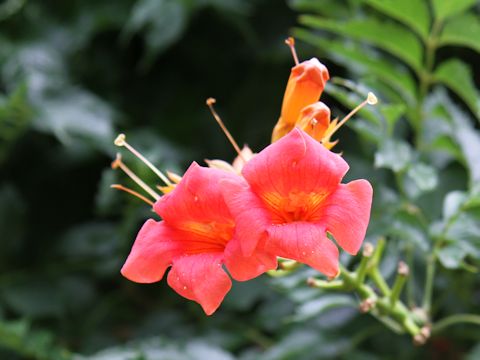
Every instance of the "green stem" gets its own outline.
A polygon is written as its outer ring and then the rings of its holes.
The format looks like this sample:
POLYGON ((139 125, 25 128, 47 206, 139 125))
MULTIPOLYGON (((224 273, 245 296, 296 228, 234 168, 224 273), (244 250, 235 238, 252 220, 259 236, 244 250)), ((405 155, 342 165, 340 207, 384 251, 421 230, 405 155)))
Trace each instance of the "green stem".
POLYGON ((340 280, 328 281, 312 278, 307 279, 307 284, 312 287, 321 289, 330 290, 345 290, 345 283, 340 280))
POLYGON ((406 249, 405 249, 407 265, 409 266, 410 277, 410 281, 407 282, 406 293, 407 303, 410 308, 413 308, 415 305, 414 282, 412 281, 414 272, 414 249, 412 245, 407 245, 406 249))
POLYGON ((423 105, 432 81, 432 73, 435 60, 435 55, 438 44, 438 37, 443 25, 442 22, 435 19, 430 33, 428 37, 425 41, 425 57, 422 71, 418 74, 419 78, 419 90, 417 106, 416 105, 415 114, 414 125, 416 136, 415 140, 417 148, 421 147, 421 141, 423 129, 423 105))
POLYGON ((438 333, 442 331, 446 328, 453 325, 463 323, 475 324, 480 326, 480 315, 472 314, 458 314, 449 316, 435 323, 432 328, 432 333, 438 333))
POLYGON ((434 279, 436 267, 436 245, 427 259, 426 274, 423 302, 422 306, 426 314, 430 316, 432 300, 434 279))
POLYGON ((396 304, 399 299, 401 293, 406 282, 407 277, 406 276, 402 274, 398 274, 396 278, 391 292, 390 299, 392 306, 395 306, 396 304))
POLYGON ((386 296, 390 296, 391 292, 391 291, 388 285, 381 274, 378 268, 376 267, 372 269, 371 269, 369 273, 369 275, 372 280, 382 293, 382 294, 386 296))

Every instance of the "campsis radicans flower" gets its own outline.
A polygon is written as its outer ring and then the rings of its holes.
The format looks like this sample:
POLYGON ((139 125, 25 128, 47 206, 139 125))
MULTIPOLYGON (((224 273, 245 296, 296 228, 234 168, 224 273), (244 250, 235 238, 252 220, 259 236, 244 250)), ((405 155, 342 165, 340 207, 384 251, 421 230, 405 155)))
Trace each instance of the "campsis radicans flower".
POLYGON ((318 100, 329 78, 328 69, 315 58, 299 64, 292 38, 288 42, 296 63, 287 85, 280 118, 273 131, 272 144, 256 154, 247 147, 240 149, 213 107, 215 99, 206 100, 212 114, 238 154, 232 164, 222 160, 206 160, 209 168, 201 167, 194 162, 183 176, 168 172, 166 176, 127 142, 123 133, 116 138, 115 145, 126 148, 156 173, 165 185, 156 187, 163 195, 150 187, 128 168, 119 154, 112 164, 112 168, 120 168, 150 196, 152 200, 133 190, 117 184, 112 187, 128 192, 149 204, 162 220, 148 219, 139 232, 121 272, 126 278, 139 283, 150 283, 160 281, 169 267, 167 282, 179 294, 200 304, 207 315, 216 310, 231 287, 231 279, 246 281, 277 267, 277 256, 306 264, 331 277, 337 276, 339 251, 335 243, 352 255, 357 253, 364 238, 369 219, 372 200, 372 187, 367 180, 358 180, 345 184, 340 183, 349 167, 341 156, 330 151, 337 141, 331 141, 331 136, 356 112, 367 104, 375 104, 377 100, 372 93, 342 120, 330 120, 330 109, 318 100))
POLYGON ((270 145, 259 153, 244 166, 241 177, 226 179, 221 181, 221 189, 227 204, 236 222, 235 234, 246 257, 256 253, 258 244, 279 256, 304 263, 331 277, 337 276, 338 270, 338 249, 328 237, 327 232, 333 236, 338 245, 351 254, 357 253, 364 238, 369 220, 372 200, 372 187, 367 180, 358 180, 345 184, 340 183, 349 167, 341 156, 328 150, 317 141, 301 130, 296 128, 278 141, 270 145))
POLYGON ((231 280, 221 265, 225 265, 234 280, 244 281, 254 278, 268 270, 275 269, 277 265, 276 256, 262 248, 260 243, 254 253, 244 256, 234 230, 235 222, 218 188, 219 182, 225 180, 236 181, 239 176, 221 170, 201 167, 197 164, 193 163, 173 190, 159 199, 152 208, 163 220, 158 222, 152 219, 148 220, 141 229, 121 272, 127 279, 140 283, 160 282, 167 268, 171 266, 167 279, 168 284, 181 296, 199 303, 208 316, 216 310, 231 287, 231 280))
POLYGON ((289 37, 285 42, 290 48, 296 65, 292 69, 287 84, 283 100, 280 117, 272 132, 272 143, 278 140, 297 127, 305 132, 321 143, 328 149, 333 148, 339 140, 331 141, 332 135, 352 116, 366 104, 376 104, 377 100, 373 93, 368 93, 368 98, 353 110, 344 118, 340 121, 337 119, 331 120, 331 113, 329 107, 319 100, 330 77, 328 70, 318 59, 314 58, 304 61, 300 63, 296 53, 294 39, 289 37))

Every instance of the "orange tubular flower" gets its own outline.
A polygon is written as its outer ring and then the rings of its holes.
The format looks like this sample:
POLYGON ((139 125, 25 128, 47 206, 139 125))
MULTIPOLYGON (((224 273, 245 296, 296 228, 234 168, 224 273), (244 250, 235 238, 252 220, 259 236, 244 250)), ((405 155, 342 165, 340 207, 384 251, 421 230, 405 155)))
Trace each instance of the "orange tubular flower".
MULTIPOLYGON (((330 128, 333 123, 330 119, 330 110, 327 105, 321 102, 317 102, 304 108, 303 108, 296 124, 297 127, 305 132, 318 141, 323 142, 324 139, 330 128)), ((331 147, 329 147, 324 144, 324 146, 330 149, 336 143, 332 143, 331 147)))
POLYGON ((285 135, 293 129, 303 108, 318 101, 324 89, 325 85, 329 78, 329 74, 327 69, 317 58, 312 58, 293 67, 288 81, 282 105, 281 116, 274 129, 272 135, 272 142, 276 141, 285 135))

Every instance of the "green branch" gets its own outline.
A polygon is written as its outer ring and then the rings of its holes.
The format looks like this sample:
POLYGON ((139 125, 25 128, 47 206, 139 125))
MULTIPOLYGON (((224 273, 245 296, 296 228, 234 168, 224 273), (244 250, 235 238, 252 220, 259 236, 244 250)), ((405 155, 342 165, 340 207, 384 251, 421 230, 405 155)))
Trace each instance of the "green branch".
POLYGON ((450 326, 463 323, 467 323, 476 325, 480 325, 480 315, 472 314, 455 314, 457 315, 448 316, 437 322, 432 326, 432 332, 435 334, 440 332, 450 326))

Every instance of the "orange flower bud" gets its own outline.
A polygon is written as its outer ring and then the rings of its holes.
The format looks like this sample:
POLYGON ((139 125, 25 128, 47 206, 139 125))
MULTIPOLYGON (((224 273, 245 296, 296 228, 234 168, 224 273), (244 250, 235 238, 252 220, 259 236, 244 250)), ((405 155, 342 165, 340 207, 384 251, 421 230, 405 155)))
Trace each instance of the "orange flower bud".
POLYGON ((272 143, 285 135, 293 129, 301 111, 304 107, 317 102, 325 86, 326 82, 329 78, 329 74, 327 68, 314 57, 293 67, 288 81, 283 101, 281 112, 281 116, 274 129, 272 136, 272 143))
POLYGON ((301 111, 296 124, 297 127, 304 131, 318 141, 321 141, 324 137, 326 132, 330 125, 330 110, 327 105, 321 102, 317 102, 313 104, 305 107, 301 111))

